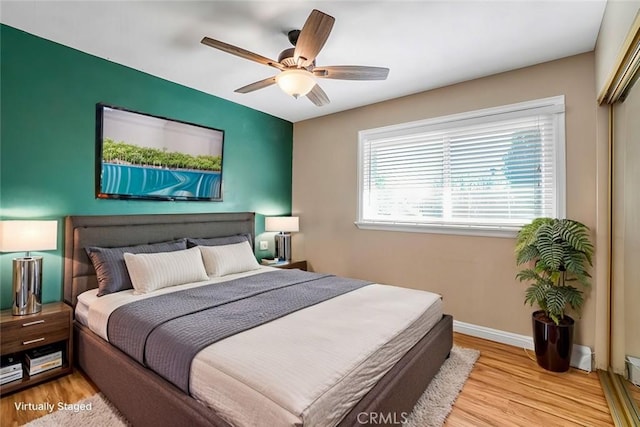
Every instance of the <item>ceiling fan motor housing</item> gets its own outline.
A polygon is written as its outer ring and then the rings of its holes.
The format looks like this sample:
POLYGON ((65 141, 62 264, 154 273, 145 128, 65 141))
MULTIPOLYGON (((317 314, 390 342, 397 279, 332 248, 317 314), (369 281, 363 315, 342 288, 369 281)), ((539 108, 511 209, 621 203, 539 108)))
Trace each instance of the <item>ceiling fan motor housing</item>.
POLYGON ((293 46, 296 46, 297 41, 300 34, 300 30, 296 29, 292 30, 287 33, 288 39, 293 46))
MULTIPOLYGON (((295 48, 289 48, 284 50, 279 54, 278 58, 278 62, 286 67, 297 67, 297 63, 295 62, 294 57, 295 48)), ((305 67, 308 69, 312 69, 316 64, 315 58, 310 67, 305 67)))
POLYGON ((279 54, 278 58, 278 62, 287 67, 291 67, 296 66, 296 64, 293 57, 294 57, 295 48, 289 48, 284 50, 279 54))

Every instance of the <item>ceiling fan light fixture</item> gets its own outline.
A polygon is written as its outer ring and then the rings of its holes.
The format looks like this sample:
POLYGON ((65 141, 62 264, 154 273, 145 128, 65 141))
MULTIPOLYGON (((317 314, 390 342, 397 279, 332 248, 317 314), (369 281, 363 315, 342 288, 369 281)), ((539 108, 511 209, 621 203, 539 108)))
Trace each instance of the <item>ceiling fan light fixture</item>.
POLYGON ((290 70, 285 70, 276 76, 276 81, 279 87, 286 93, 296 98, 307 95, 316 84, 316 80, 312 73, 306 70, 300 69, 292 69, 290 70))

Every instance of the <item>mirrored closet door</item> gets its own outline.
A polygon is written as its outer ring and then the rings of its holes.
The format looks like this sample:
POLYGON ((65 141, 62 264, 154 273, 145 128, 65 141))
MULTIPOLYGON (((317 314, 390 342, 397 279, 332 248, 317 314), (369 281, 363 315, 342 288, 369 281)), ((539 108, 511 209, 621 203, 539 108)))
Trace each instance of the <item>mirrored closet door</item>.
MULTIPOLYGON (((640 86, 637 82, 638 71, 631 86, 625 93, 625 97, 613 105, 613 117, 612 210, 612 311, 611 362, 615 372, 622 373, 630 380, 634 380, 640 383, 640 152, 640 86)), ((629 381, 627 386, 637 400, 640 396, 640 389, 629 381)))
POLYGON ((616 426, 640 425, 640 387, 635 384, 640 384, 640 82, 640 12, 628 37, 628 49, 615 70, 613 78, 603 101, 611 105, 610 123, 611 165, 611 257, 610 294, 610 368, 608 373, 600 373, 603 389, 611 408, 612 416, 616 426))

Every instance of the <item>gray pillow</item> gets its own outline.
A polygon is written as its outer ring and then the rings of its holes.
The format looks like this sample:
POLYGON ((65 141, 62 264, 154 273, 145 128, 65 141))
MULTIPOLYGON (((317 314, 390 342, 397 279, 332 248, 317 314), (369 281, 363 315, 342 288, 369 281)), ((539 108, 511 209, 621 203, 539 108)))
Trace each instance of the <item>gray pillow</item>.
POLYGON ((197 246, 219 246, 233 244, 248 241, 251 247, 253 248, 253 243, 250 234, 238 234, 229 236, 208 238, 187 238, 187 247, 190 248, 197 246))
POLYGON ((180 240, 143 245, 123 247, 106 248, 100 247, 86 247, 85 250, 90 258, 96 272, 98 285, 98 296, 103 296, 107 294, 133 288, 131 280, 128 273, 124 259, 124 253, 147 253, 170 252, 187 249, 186 239, 178 239, 180 240))

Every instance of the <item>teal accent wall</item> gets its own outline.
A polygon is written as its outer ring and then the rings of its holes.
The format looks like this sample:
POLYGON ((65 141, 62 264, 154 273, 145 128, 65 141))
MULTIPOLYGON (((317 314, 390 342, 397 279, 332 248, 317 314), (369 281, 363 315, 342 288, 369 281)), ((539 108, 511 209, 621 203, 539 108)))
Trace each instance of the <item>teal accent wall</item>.
MULTIPOLYGON (((292 146, 292 123, 269 115, 46 40, 5 25, 0 25, 0 218, 5 219, 59 219, 58 250, 35 254, 44 256, 43 302, 62 300, 64 216, 72 215, 227 212, 248 211, 257 212, 256 233, 263 233, 263 215, 283 215, 291 212, 292 146), (223 202, 181 202, 95 199, 95 105, 99 101, 133 110, 225 130, 223 161, 223 202)), ((0 307, 5 308, 12 305, 11 282, 12 259, 17 254, 0 254, 0 307)), ((211 79, 225 78, 211 70, 211 79)))

